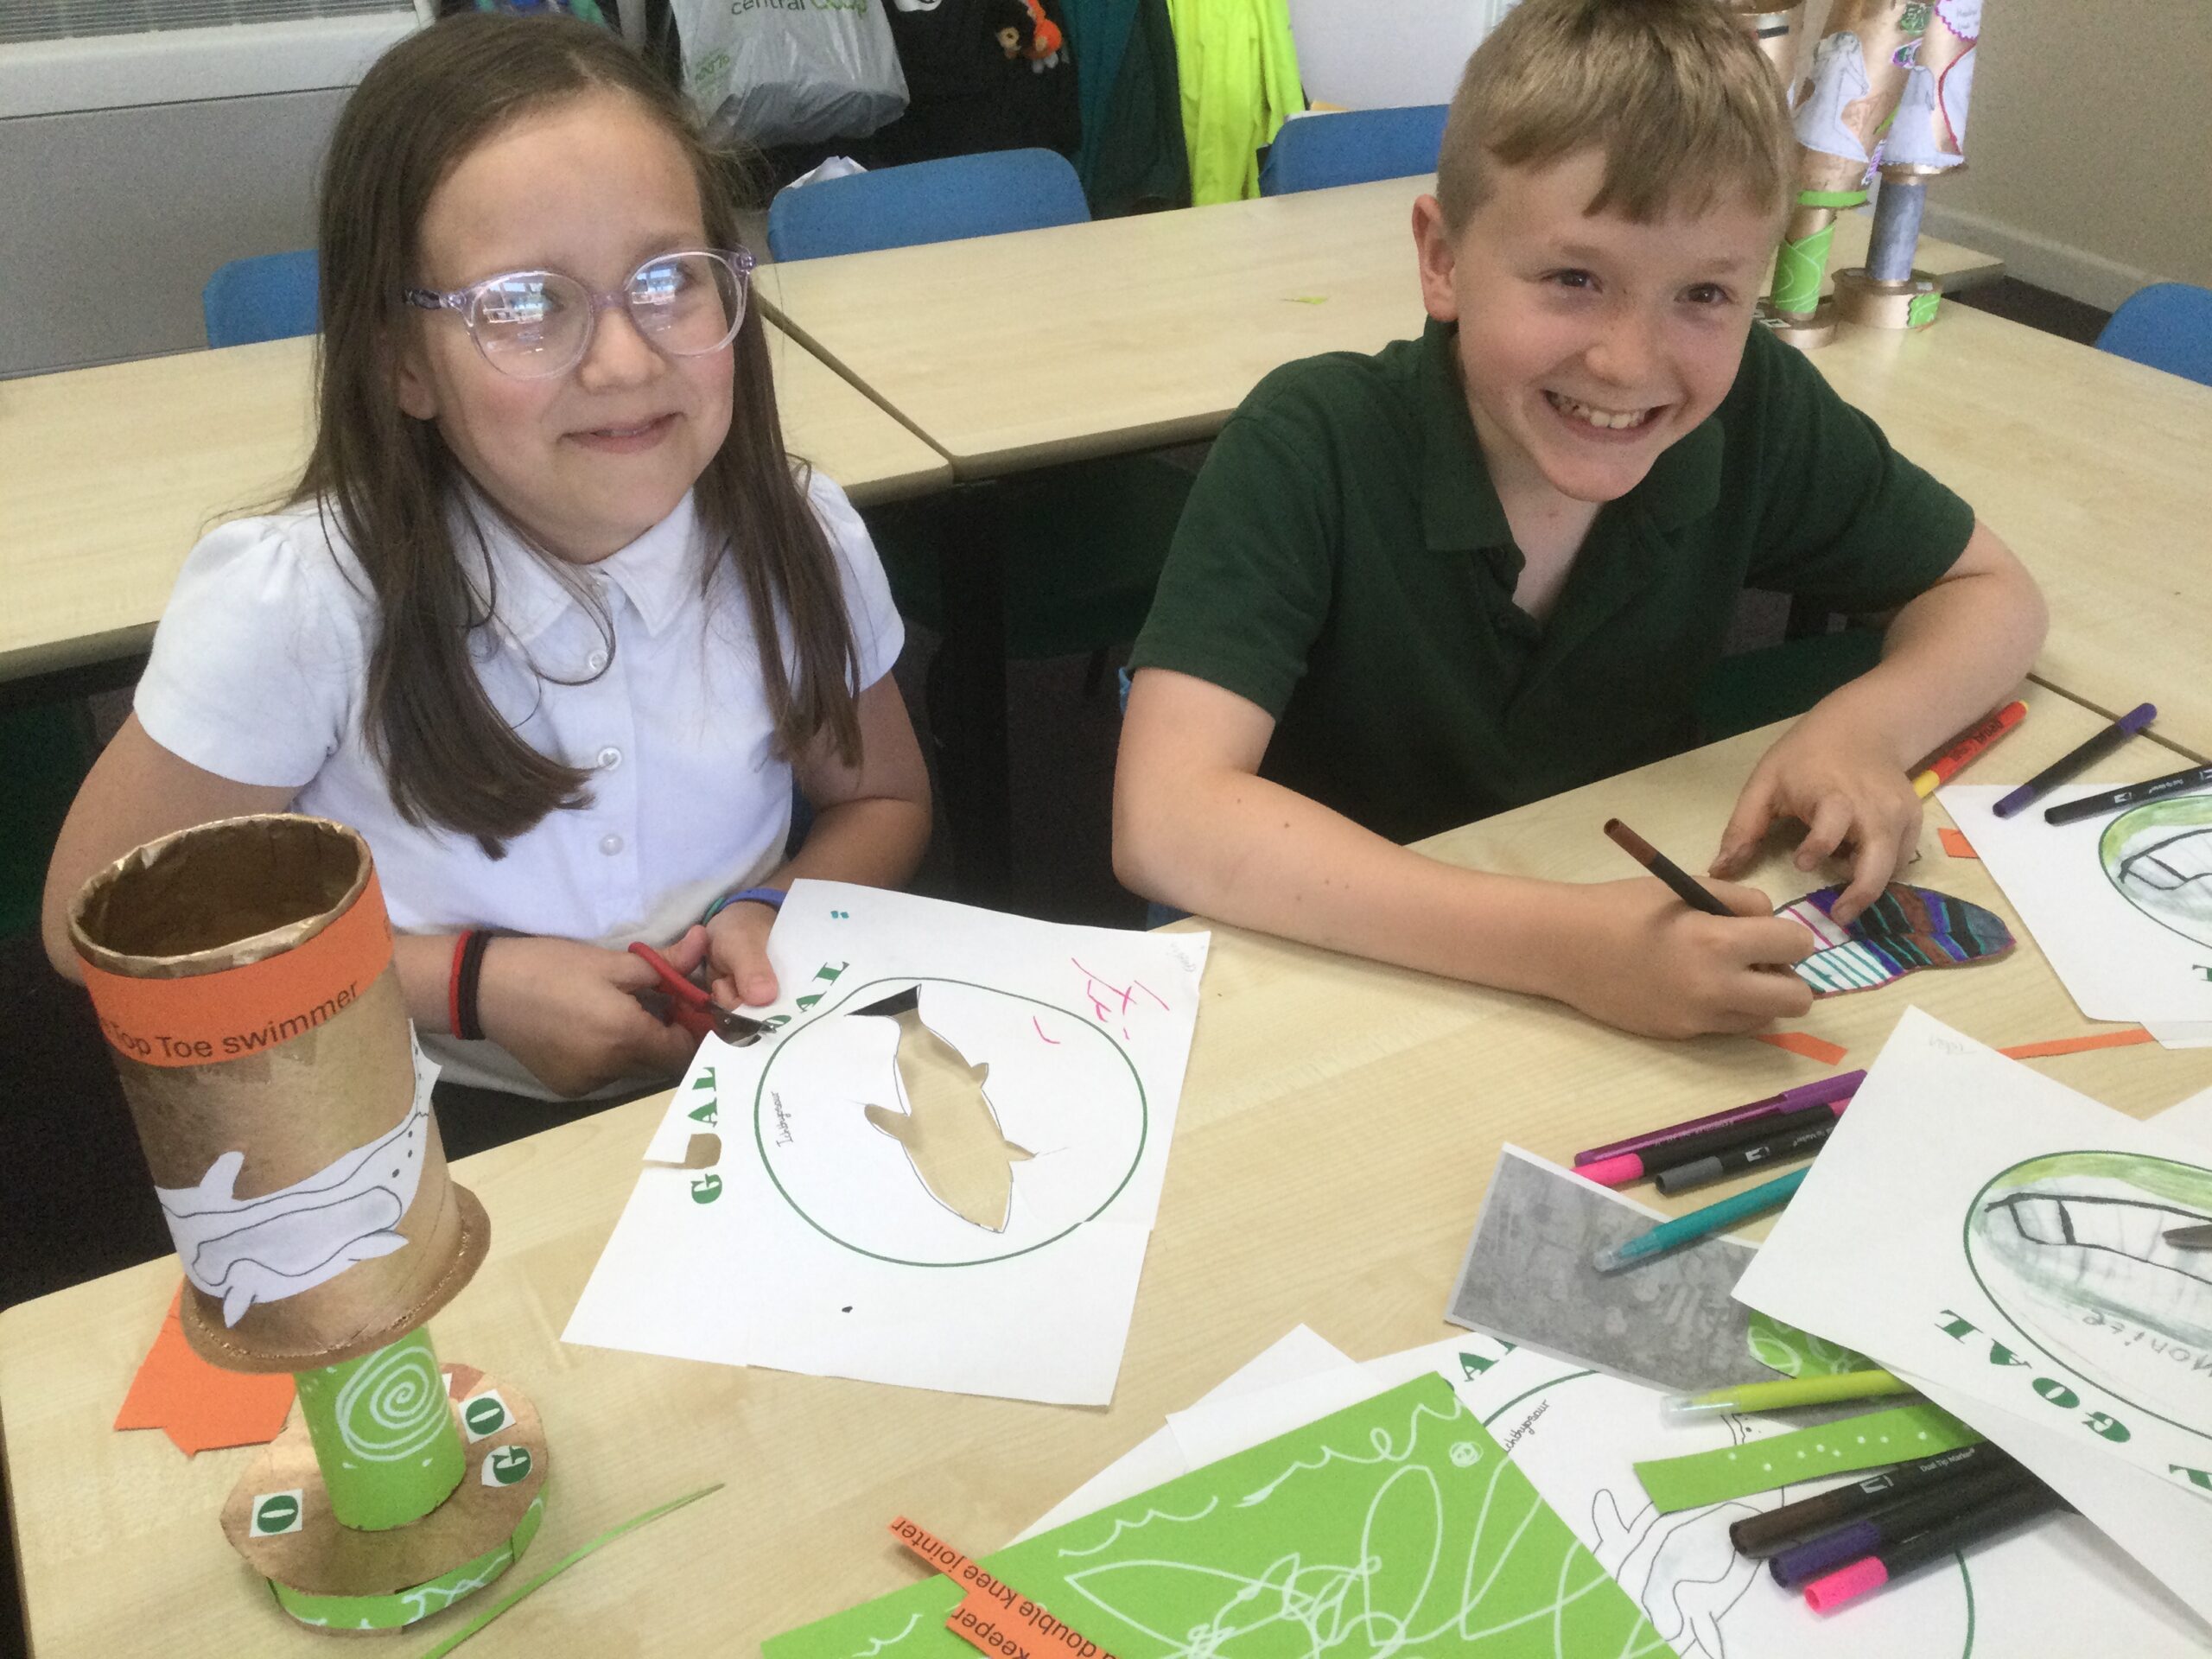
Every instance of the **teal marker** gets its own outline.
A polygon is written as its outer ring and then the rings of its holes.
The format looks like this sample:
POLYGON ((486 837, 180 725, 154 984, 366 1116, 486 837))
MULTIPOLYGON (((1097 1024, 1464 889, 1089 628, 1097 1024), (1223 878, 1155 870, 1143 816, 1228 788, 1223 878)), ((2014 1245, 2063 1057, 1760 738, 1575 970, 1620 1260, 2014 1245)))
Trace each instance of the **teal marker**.
POLYGON ((1809 1169, 1802 1169, 1658 1225, 1617 1247, 1600 1249, 1593 1259, 1597 1270, 1608 1273, 1700 1240, 1785 1205, 1809 1173, 1809 1169))

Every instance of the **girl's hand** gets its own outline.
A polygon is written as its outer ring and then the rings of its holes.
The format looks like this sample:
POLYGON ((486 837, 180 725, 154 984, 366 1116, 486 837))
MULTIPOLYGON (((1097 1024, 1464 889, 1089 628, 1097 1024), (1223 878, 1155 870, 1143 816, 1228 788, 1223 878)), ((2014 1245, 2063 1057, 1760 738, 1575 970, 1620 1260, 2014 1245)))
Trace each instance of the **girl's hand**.
POLYGON ((715 1001, 725 1007, 764 1007, 776 1000, 779 985, 766 955, 767 938, 779 913, 759 901, 745 900, 724 907, 704 927, 695 927, 682 943, 689 948, 696 935, 710 970, 709 990, 715 1001))
POLYGON ((1802 720, 1772 746, 1753 770, 1725 831, 1710 873, 1724 877, 1740 873, 1753 861, 1768 828, 1777 817, 1792 817, 1809 826, 1793 861, 1799 870, 1811 872, 1824 860, 1847 848, 1853 875, 1831 912, 1839 924, 1847 924, 1864 911, 1904 868, 1916 851, 1923 807, 1900 764, 1878 743, 1819 717, 1817 711, 1802 720))
POLYGON ((1812 992, 1787 966, 1809 953, 1816 943, 1802 924, 1774 916, 1766 897, 1756 889, 1724 883, 1706 884, 1738 915, 1730 919, 1693 910, 1656 878, 1632 879, 1560 889, 1564 906, 1560 922, 1564 971, 1552 993, 1595 1019, 1638 1034, 1671 1038, 1755 1031, 1777 1018, 1800 1016, 1811 1006, 1812 992))
MULTIPOLYGON (((659 988, 659 979, 645 962, 631 954, 565 939, 501 936, 486 946, 479 982, 478 1020, 486 1037, 510 1052, 548 1088, 566 1097, 577 1097, 626 1077, 678 1077, 689 1065, 699 1041, 678 1025, 664 1026, 635 999, 635 993, 659 988)), ((703 956, 704 929, 696 928, 664 954, 679 973, 694 971, 703 956)))

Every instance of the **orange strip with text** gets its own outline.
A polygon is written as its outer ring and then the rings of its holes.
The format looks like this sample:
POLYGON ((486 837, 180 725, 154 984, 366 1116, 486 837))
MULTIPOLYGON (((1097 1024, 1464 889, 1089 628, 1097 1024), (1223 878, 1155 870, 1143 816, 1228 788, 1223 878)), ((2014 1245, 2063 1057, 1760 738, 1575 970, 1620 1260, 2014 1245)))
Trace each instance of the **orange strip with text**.
POLYGON ((1115 1659, 1111 1654, 991 1574, 963 1552, 902 1516, 892 1522, 890 1530, 910 1552, 963 1588, 963 1599, 946 1618, 946 1628, 992 1659, 1115 1659))
POLYGON ((2139 1027, 2014 1046, 2000 1049, 1999 1052, 2017 1059, 2047 1058, 2099 1049, 2127 1046, 2152 1042, 2156 1039, 2147 1029, 2139 1027))
POLYGON ((85 980, 105 1037, 118 1052, 145 1064, 175 1068, 219 1063, 270 1050, 326 1022, 364 994, 391 960, 392 935, 374 871, 351 907, 307 942, 281 954, 244 966, 188 977, 153 979, 116 975, 84 962, 85 980))
POLYGON ((1802 1031, 1751 1033, 1758 1039, 1788 1052, 1830 1065, 1838 1065, 1846 1056, 1848 1051, 1844 1047, 1802 1031))

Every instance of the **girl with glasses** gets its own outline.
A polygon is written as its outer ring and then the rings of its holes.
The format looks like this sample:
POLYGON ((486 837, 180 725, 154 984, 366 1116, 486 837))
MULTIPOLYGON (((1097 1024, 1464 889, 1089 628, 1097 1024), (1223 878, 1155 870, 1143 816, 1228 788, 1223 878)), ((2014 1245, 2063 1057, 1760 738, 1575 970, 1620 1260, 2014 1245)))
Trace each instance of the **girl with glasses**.
POLYGON ((366 75, 338 123, 322 182, 318 428, 308 466, 283 511, 220 526, 187 560, 128 721, 87 779, 58 844, 47 888, 46 942, 58 968, 73 974, 66 910, 86 876, 143 841, 222 816, 289 809, 351 823, 370 840, 394 925, 410 1015, 448 1080, 543 1097, 609 1093, 680 1072, 696 1040, 639 1003, 655 976, 625 944, 646 941, 731 1007, 768 1004, 778 992, 765 947, 782 891, 798 875, 896 885, 916 868, 931 823, 925 770, 891 671, 903 633, 866 530, 838 488, 786 455, 724 159, 708 149, 683 104, 611 33, 575 21, 483 15, 447 20, 393 48, 366 75), (785 858, 794 786, 816 815, 802 849, 785 858))

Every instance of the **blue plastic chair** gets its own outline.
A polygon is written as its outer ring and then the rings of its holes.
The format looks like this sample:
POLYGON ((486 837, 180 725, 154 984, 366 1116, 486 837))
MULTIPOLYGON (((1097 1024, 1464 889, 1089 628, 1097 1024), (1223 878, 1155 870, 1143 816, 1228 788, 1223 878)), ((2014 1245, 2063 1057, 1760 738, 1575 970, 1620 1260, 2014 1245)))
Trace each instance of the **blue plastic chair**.
POLYGON ((890 168, 780 190, 772 200, 768 220, 768 247, 777 261, 792 261, 1084 222, 1090 217, 1077 171, 1065 157, 1049 149, 1025 149, 957 156, 890 168))
POLYGON ((315 334, 319 327, 319 268, 317 253, 312 249, 248 257, 229 262, 217 270, 204 287, 202 296, 205 329, 210 347, 225 347, 315 334))
POLYGON ((1436 169, 1448 106, 1437 105, 1308 115, 1284 122, 1268 151, 1260 171, 1260 194, 1269 196, 1429 173, 1436 169))
POLYGON ((2116 310, 2094 342, 2096 348, 2212 386, 2212 289, 2180 283, 2151 284, 2134 294, 2116 310))

